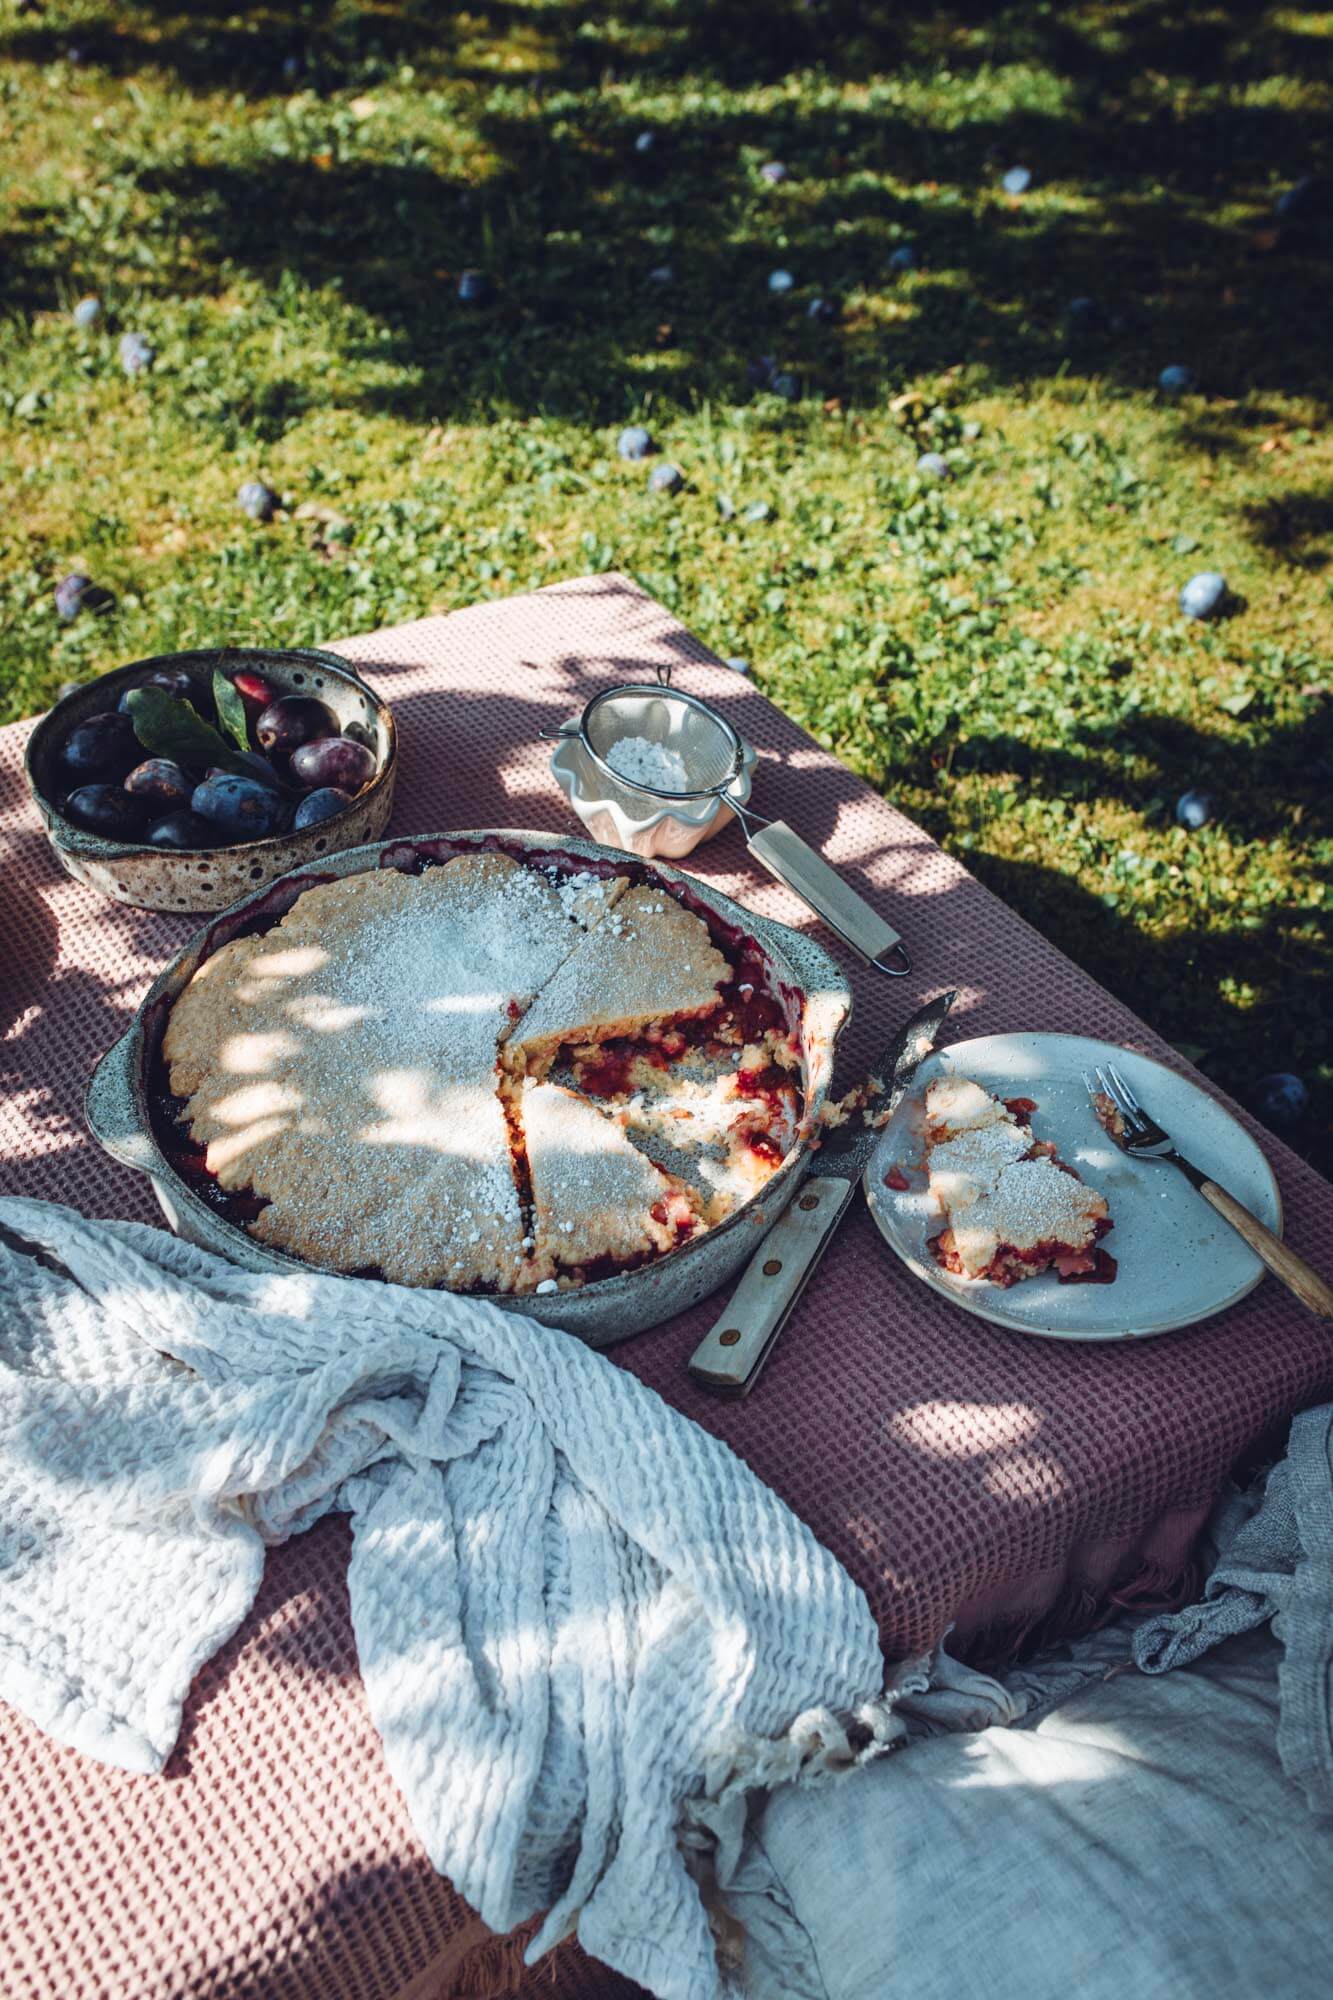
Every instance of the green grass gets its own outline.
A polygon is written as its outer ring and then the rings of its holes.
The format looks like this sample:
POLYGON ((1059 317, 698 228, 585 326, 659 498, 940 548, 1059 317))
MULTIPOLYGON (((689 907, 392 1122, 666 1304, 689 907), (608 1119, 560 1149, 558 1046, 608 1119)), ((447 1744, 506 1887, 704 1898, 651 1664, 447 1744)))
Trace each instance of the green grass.
POLYGON ((218 641, 315 641, 612 566, 632 572, 723 654, 744 654, 767 693, 941 838, 1017 908, 1241 1096, 1264 1070, 1297 1069, 1317 1096, 1302 1144, 1318 1156, 1329 1109, 1329 644, 1333 614, 1328 243, 1267 234, 1274 196, 1333 150, 1333 11, 1248 5, 867 6, 653 0, 622 6, 503 0, 466 14, 440 5, 49 4, 28 12, 0 0, 0 715, 38 711, 63 683, 157 651, 218 641), (689 479, 686 493, 662 500, 613 451, 618 428, 641 418, 689 479), (1182 581, 1203 566, 1223 569, 1245 608, 1224 625, 1187 625, 1174 606, 1182 581), (115 615, 58 625, 50 587, 79 567, 118 591, 115 615), (258 474, 282 490, 289 509, 267 528, 237 513, 236 486, 258 474), (751 390, 745 362, 762 351, 802 377, 800 403, 751 390), (1218 821, 1193 837, 1173 825, 1174 799, 1190 785, 1216 793, 1218 821), (134 327, 159 350, 151 375, 126 381, 115 343, 134 327), (1105 300, 1115 324, 1074 340, 1064 310, 1081 293, 1105 300), (1156 393, 1157 371, 1178 360, 1197 368, 1203 390, 1173 404, 1156 393), (485 266, 498 296, 480 311, 454 298, 461 268, 485 266), (945 451, 956 476, 935 488, 913 471, 923 447, 945 451), (104 300, 103 324, 80 335, 67 310, 87 290, 104 300), (1033 191, 1014 202, 997 185, 1014 161, 1034 168, 1033 191), (894 280, 886 261, 900 242, 918 246, 920 269, 894 280), (843 302, 833 328, 806 316, 817 292, 843 302), (778 264, 799 281, 786 300, 765 290, 778 264), (774 189, 756 171, 776 156, 792 176, 774 189))

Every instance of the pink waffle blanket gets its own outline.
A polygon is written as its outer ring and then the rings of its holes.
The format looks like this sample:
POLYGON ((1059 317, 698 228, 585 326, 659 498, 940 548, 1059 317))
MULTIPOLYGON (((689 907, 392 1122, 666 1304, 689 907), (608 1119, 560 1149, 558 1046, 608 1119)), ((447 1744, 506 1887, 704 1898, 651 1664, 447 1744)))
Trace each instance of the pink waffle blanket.
MULTIPOLYGON (((1117 1602, 1168 1602, 1187 1588, 1196 1532, 1230 1467, 1274 1438, 1294 1410, 1333 1394, 1333 1337, 1270 1280, 1222 1318, 1169 1338, 1095 1349, 1027 1340, 950 1309, 891 1259, 865 1213, 853 1212, 826 1258, 753 1399, 721 1404, 690 1386, 683 1364, 719 1308, 716 1300, 613 1351, 613 1357, 726 1442, 798 1513, 866 1591, 890 1659, 926 1652, 953 1623, 956 1651, 997 1660, 1030 1635, 1085 1629, 1117 1602)), ((328 1522, 273 1557, 252 1618, 198 1679, 165 1781, 104 1772, 5 1711, 0 1811, 16 1925, 0 1954, 0 1985, 22 2000, 193 1995, 375 2000, 512 1990, 513 1950, 494 1942, 424 1859, 382 1758, 358 1683, 346 1601, 346 1530, 328 1522)), ((853 969, 857 1011, 844 1048, 849 1082, 872 1061, 896 1020, 945 984, 959 988, 951 1036, 1038 1028, 1100 1035, 1186 1068, 1144 1025, 714 656, 628 579, 604 576, 352 641, 341 647, 395 705, 403 742, 394 832, 495 825, 576 831, 538 732, 573 714, 597 688, 670 665, 681 685, 719 701, 759 753, 755 804, 787 818, 881 907, 912 948, 916 976, 893 984, 853 969)), ((89 1214, 159 1220, 149 1185, 96 1150, 80 1117, 83 1083, 191 922, 114 907, 62 877, 23 788, 21 726, 0 733, 0 986, 5 1072, 0 1118, 0 1191, 66 1202, 89 1214)), ((1270 1135, 1255 1127, 1281 1180, 1288 1240, 1319 1264, 1333 1224, 1333 1190, 1270 1135)), ((768 915, 804 928, 809 914, 751 861, 735 828, 690 857, 694 872, 768 915)), ((565 1950, 554 1990, 609 1995, 607 1976, 565 1950)))

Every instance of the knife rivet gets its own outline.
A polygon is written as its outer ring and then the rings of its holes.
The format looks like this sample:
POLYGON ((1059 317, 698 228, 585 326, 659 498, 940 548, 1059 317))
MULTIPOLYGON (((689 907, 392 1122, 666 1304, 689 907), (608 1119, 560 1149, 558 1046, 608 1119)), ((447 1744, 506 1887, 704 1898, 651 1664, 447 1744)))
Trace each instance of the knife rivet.
POLYGON ((734 1328, 728 1328, 719 1335, 719 1345, 730 1346, 737 1344, 741 1338, 741 1330, 734 1328))
POLYGON ((802 1197, 798 1205, 803 1210, 807 1211, 816 1207, 818 1203, 818 1195, 808 1194, 802 1197))
POLYGON ((766 1261, 763 1267, 764 1274, 770 1276, 778 1274, 782 1268, 781 1260, 773 1258, 766 1261))

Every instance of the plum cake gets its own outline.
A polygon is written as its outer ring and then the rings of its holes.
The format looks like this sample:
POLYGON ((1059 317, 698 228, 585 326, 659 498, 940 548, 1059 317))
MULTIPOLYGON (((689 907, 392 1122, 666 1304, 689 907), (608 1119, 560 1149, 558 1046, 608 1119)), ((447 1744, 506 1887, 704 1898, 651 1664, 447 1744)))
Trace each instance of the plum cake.
POLYGON ((388 866, 307 888, 269 930, 232 939, 204 961, 171 1010, 160 1053, 178 1168, 257 1239, 326 1269, 467 1292, 508 1293, 570 1288, 664 1255, 720 1221, 771 1177, 795 1141, 802 1110, 799 1042, 784 1005, 767 991, 758 946, 715 936, 701 916, 656 884, 473 849, 411 875, 388 866))

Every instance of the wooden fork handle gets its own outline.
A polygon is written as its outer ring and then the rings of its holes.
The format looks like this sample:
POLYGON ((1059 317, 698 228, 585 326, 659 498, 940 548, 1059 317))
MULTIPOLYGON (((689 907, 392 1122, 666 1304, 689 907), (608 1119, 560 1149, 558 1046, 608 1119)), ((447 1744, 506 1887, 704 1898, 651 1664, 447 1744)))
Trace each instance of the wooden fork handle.
POLYGON ((1333 1288, 1307 1263, 1287 1246, 1221 1185, 1201 1175, 1195 1180, 1200 1193, 1251 1247, 1277 1279, 1308 1307, 1323 1319, 1333 1319, 1333 1288))

